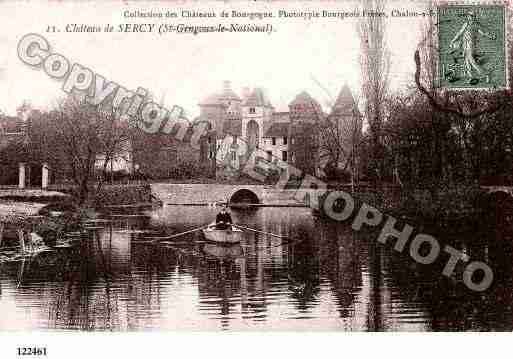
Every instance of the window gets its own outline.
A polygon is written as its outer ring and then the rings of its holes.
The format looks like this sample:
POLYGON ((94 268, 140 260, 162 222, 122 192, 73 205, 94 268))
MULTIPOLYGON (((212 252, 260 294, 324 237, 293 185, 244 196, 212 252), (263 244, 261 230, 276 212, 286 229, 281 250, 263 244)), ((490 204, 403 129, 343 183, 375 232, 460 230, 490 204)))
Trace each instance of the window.
POLYGON ((213 151, 209 151, 208 159, 209 157, 209 159, 213 159, 214 157, 214 152, 213 151))
POLYGON ((254 107, 250 107, 249 109, 249 113, 251 114, 255 114, 256 112, 254 107))
POLYGON ((272 151, 266 151, 267 155, 267 160, 270 161, 271 161, 272 157, 272 151))
POLYGON ((295 140, 293 137, 291 140, 291 144, 294 145, 295 141, 295 140))
POLYGON ((287 145, 288 139, 287 137, 283 137, 283 144, 286 145, 287 145))
POLYGON ((232 161, 235 161, 236 159, 236 152, 234 151, 231 153, 232 161))
POLYGON ((211 145, 211 137, 209 136, 207 141, 209 145, 210 143, 211 145))
POLYGON ((287 157, 288 153, 287 155, 287 151, 282 151, 282 159, 283 161, 287 161, 288 160, 287 157))
POLYGON ((295 160, 295 156, 294 153, 291 153, 290 158, 291 156, 291 161, 293 164, 295 160))
POLYGON ((272 137, 272 144, 273 146, 276 145, 276 138, 274 137, 272 137))

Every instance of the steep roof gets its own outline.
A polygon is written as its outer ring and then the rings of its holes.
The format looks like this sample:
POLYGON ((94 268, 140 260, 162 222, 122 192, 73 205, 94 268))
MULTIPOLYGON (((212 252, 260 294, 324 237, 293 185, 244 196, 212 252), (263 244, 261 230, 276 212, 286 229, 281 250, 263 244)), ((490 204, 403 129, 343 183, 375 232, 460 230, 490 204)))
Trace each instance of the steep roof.
POLYGON ((241 101, 241 99, 231 88, 230 82, 229 81, 225 81, 223 90, 221 94, 220 95, 221 99, 229 101, 241 101))
POLYGON ((230 81, 224 81, 223 86, 223 91, 214 93, 208 96, 200 102, 200 105, 223 105, 227 106, 228 103, 232 101, 241 101, 241 98, 232 90, 230 81))
POLYGON ((278 122, 270 125, 270 126, 267 130, 264 135, 264 137, 285 137, 289 135, 289 133, 290 123, 286 122, 278 122))
POLYGON ((289 108, 296 110, 300 109, 298 110, 309 112, 314 111, 320 113, 323 111, 319 103, 305 91, 303 91, 297 95, 293 100, 293 101, 289 103, 289 108))
POLYGON ((359 111, 353 96, 350 89, 346 84, 341 89, 338 96, 332 109, 331 114, 335 114, 339 115, 344 114, 352 114, 355 110, 358 115, 359 111))
POLYGON ((0 135, 5 134, 23 133, 23 124, 21 119, 17 117, 11 116, 4 116, 0 115, 0 135))
POLYGON ((259 88, 255 88, 245 100, 243 104, 243 106, 259 107, 263 106, 264 107, 272 107, 272 106, 263 89, 259 88))

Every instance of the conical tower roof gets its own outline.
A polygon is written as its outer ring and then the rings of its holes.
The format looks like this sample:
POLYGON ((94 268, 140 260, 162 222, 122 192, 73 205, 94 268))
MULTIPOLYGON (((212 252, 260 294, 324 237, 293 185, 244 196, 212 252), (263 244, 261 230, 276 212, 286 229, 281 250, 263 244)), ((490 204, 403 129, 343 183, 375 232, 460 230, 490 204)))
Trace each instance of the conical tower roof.
POLYGON ((272 106, 263 89, 261 88, 255 88, 251 93, 245 100, 243 104, 244 106, 259 107, 272 107, 272 106))
POLYGON ((340 91, 336 101, 332 109, 331 114, 351 114, 355 111, 359 113, 358 109, 351 91, 347 84, 345 84, 340 91))
POLYGON ((303 91, 297 95, 291 103, 289 103, 289 106, 294 106, 299 104, 302 105, 312 105, 319 106, 318 102, 309 95, 307 91, 303 91))
POLYGON ((241 99, 231 88, 231 81, 224 81, 223 88, 222 92, 217 92, 210 95, 203 99, 200 103, 200 105, 227 105, 233 101, 241 101, 241 99))
POLYGON ((318 102, 311 96, 305 91, 303 91, 296 96, 293 101, 289 103, 289 108, 291 112, 300 113, 314 113, 318 115, 323 114, 322 108, 318 102))
POLYGON ((228 101, 241 101, 241 98, 232 90, 230 81, 224 81, 223 91, 220 95, 221 100, 228 101))

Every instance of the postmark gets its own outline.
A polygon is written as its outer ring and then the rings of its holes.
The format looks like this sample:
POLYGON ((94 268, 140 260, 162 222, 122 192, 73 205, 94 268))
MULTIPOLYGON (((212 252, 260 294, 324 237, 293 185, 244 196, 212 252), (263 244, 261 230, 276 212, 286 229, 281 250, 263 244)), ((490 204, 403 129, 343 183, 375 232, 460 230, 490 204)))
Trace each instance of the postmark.
POLYGON ((440 88, 459 89, 502 89, 508 87, 506 25, 505 27, 506 10, 503 5, 446 5, 437 7, 438 19, 438 84, 440 88))

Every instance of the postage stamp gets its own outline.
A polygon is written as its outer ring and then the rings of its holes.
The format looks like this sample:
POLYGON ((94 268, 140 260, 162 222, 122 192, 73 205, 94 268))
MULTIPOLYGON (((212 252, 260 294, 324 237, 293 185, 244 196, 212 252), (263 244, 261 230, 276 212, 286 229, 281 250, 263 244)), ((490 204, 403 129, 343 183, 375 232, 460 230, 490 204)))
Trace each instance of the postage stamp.
POLYGON ((446 5, 438 7, 438 41, 439 45, 438 80, 439 87, 461 89, 502 88, 508 87, 506 46, 507 48, 505 20, 506 12, 504 5, 446 5))

